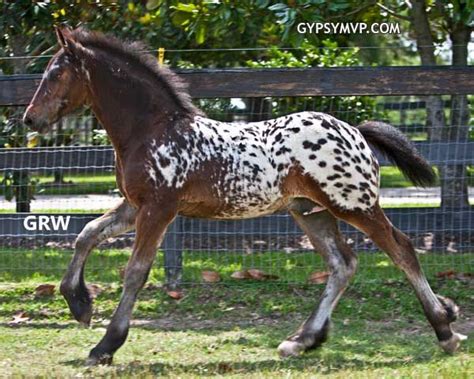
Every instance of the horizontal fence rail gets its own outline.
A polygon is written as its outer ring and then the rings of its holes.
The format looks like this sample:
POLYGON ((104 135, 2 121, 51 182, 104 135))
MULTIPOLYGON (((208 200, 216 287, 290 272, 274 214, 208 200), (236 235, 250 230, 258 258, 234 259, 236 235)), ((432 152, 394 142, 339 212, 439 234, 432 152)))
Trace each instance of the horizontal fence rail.
MULTIPOLYGON (((110 146, 71 146, 69 147, 12 148, 6 149, 0 149, 0 171, 20 171, 25 170, 46 173, 61 170, 65 172, 97 172, 112 171, 114 167, 114 149, 110 146)), ((418 142, 414 144, 420 152, 432 165, 449 164, 474 164, 474 141, 461 143, 457 142, 448 143, 424 142, 418 142)), ((386 166, 393 165, 384 157, 379 155, 378 158, 381 165, 386 166)))
MULTIPOLYGON (((345 96, 368 95, 378 96, 389 95, 432 95, 471 94, 474 86, 474 66, 454 67, 438 66, 440 67, 372 67, 281 69, 219 69, 175 70, 188 83, 191 96, 195 98, 265 97, 329 96, 345 96)), ((13 76, 0 76, 0 106, 27 105, 31 99, 41 79, 41 75, 15 75, 13 76)))

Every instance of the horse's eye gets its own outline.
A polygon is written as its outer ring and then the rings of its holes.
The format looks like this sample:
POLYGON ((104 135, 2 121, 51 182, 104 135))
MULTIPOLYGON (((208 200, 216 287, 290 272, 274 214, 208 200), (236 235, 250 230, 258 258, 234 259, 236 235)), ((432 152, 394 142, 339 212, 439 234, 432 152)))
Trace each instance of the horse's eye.
POLYGON ((54 81, 59 80, 61 75, 60 74, 59 70, 55 70, 51 72, 50 71, 49 78, 49 79, 54 81))

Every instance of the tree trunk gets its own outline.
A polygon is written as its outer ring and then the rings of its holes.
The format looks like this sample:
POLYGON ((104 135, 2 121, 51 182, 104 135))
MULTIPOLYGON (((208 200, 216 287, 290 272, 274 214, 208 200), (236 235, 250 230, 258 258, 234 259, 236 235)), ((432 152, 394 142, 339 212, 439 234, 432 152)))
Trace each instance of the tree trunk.
MULTIPOLYGON (((426 8, 425 0, 414 0, 412 2, 411 15, 411 25, 414 31, 417 44, 417 49, 421 60, 421 64, 427 66, 436 66, 436 62, 435 49, 427 13, 426 8)), ((441 96, 429 96, 425 98, 427 119, 426 124, 429 140, 435 142, 439 142, 443 140, 443 132, 446 122, 443 101, 441 96)))
POLYGON ((15 191, 16 205, 16 212, 25 212, 29 213, 31 211, 30 204, 31 201, 30 196, 29 186, 30 176, 28 171, 17 171, 14 175, 14 184, 16 187, 15 191))
MULTIPOLYGON (((468 188, 468 183, 466 171, 466 165, 463 164, 445 165, 442 186, 442 207, 455 208, 469 207, 468 188)), ((466 95, 453 95, 451 98, 451 105, 450 124, 446 130, 445 140, 449 143, 462 143, 468 141, 469 129, 469 107, 468 100, 466 95)), ((450 38, 452 43, 452 65, 457 66, 466 66, 468 55, 468 45, 470 37, 470 28, 461 21, 454 25, 450 34, 450 38)))
MULTIPOLYGON (((17 173, 16 184, 17 185, 15 198, 16 202, 16 212, 30 212, 30 201, 31 203, 29 185, 30 175, 28 171, 21 171, 17 173)), ((25 48, 27 41, 26 36, 22 35, 11 35, 12 43, 12 49, 14 56, 21 56, 25 54, 25 48)), ((22 74, 26 73, 27 61, 26 59, 16 59, 12 61, 14 75, 15 74, 22 74)), ((26 132, 21 123, 15 128, 23 140, 22 146, 26 142, 26 132)), ((20 108, 15 110, 13 117, 17 120, 21 120, 23 109, 20 108)), ((14 121, 18 123, 22 121, 14 121)))

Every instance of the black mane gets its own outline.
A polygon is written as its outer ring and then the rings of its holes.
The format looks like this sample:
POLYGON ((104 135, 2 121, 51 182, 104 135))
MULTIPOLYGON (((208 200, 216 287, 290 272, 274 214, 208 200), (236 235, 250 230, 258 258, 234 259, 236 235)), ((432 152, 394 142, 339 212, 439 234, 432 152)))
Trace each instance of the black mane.
POLYGON ((93 32, 82 28, 79 28, 72 31, 72 38, 86 48, 96 48, 110 53, 121 58, 125 61, 132 63, 146 70, 153 75, 182 109, 188 113, 200 115, 201 111, 195 107, 188 92, 186 83, 168 68, 158 65, 156 58, 145 51, 149 50, 146 45, 140 42, 124 42, 115 37, 98 32, 93 32))

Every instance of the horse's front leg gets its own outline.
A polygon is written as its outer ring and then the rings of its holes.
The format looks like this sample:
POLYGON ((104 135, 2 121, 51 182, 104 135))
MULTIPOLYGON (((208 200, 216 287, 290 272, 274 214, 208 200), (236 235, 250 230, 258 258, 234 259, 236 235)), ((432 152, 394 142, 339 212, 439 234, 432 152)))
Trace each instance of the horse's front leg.
POLYGON ((177 213, 177 208, 172 201, 160 201, 159 204, 153 204, 142 206, 137 214, 136 223, 136 238, 132 254, 126 269, 123 290, 119 305, 116 310, 108 327, 105 335, 95 348, 91 350, 87 364, 111 364, 114 352, 125 342, 128 333, 130 320, 134 304, 136 300, 138 293, 145 283, 152 265, 156 252, 157 247, 161 241, 168 226, 173 220, 177 213))
POLYGON ((60 291, 65 298, 72 313, 76 320, 83 324, 89 325, 92 314, 92 302, 84 280, 84 267, 87 259, 92 249, 106 239, 123 233, 133 229, 135 220, 136 210, 124 198, 115 208, 114 208, 105 213, 104 215, 88 223, 84 228, 77 238, 75 244, 75 252, 60 286, 60 291))
POLYGON ((310 214, 306 214, 317 207, 315 203, 300 199, 294 201, 290 207, 290 212, 297 223, 307 235, 316 250, 322 254, 328 266, 330 274, 327 284, 318 306, 311 315, 301 326, 296 333, 289 337, 279 345, 278 350, 281 356, 290 356, 297 355, 302 352, 320 346, 327 338, 329 330, 331 314, 338 301, 356 270, 357 259, 349 246, 345 242, 339 230, 336 218, 326 210, 310 214))

